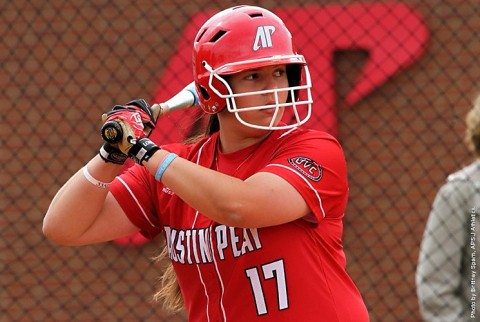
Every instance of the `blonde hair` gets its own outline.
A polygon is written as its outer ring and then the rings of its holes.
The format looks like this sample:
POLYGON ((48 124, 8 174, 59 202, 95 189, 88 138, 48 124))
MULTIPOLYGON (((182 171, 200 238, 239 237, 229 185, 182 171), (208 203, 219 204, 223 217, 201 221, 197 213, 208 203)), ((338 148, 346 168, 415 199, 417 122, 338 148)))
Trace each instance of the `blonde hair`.
POLYGON ((473 152, 478 156, 480 156, 480 95, 478 95, 474 101, 472 109, 467 113, 465 120, 466 122, 465 141, 469 149, 473 152))
POLYGON ((160 285, 159 289, 153 296, 154 300, 158 302, 162 302, 163 308, 173 313, 181 312, 184 308, 184 303, 183 299, 173 266, 168 256, 168 251, 166 245, 162 252, 158 256, 154 258, 155 261, 160 262, 165 265, 163 272, 159 279, 160 285))

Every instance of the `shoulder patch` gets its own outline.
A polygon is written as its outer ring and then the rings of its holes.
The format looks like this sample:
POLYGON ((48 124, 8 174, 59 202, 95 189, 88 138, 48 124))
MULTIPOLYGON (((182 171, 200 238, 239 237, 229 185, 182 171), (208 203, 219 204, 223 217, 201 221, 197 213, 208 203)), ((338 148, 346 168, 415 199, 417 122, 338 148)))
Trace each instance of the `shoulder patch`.
POLYGON ((299 156, 288 159, 288 162, 298 171, 303 175, 313 181, 317 182, 321 180, 323 171, 321 166, 311 159, 306 157, 299 156))

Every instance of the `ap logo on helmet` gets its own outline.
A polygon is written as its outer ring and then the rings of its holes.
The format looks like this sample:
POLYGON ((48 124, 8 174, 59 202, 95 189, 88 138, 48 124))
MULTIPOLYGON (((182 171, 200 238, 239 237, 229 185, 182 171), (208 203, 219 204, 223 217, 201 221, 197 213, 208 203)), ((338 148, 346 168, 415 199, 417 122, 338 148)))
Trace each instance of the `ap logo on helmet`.
POLYGON ((275 27, 273 26, 258 26, 253 46, 253 50, 256 51, 261 48, 264 48, 273 47, 272 38, 272 36, 275 31, 275 27))

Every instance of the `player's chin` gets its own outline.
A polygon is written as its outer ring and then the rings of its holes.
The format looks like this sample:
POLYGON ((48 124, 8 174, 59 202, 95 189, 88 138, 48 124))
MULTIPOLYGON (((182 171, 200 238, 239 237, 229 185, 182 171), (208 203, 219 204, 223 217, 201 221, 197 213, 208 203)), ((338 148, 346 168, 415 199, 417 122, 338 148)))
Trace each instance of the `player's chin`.
POLYGON ((270 109, 267 109, 263 111, 263 112, 265 116, 263 120, 262 120, 264 125, 267 126, 277 126, 281 120, 284 114, 284 108, 279 108, 278 110, 274 108, 270 109))
POLYGON ((254 111, 244 112, 241 116, 244 121, 249 124, 253 124, 257 126, 266 129, 278 125, 282 118, 284 113, 284 108, 279 108, 277 113, 275 108, 270 109, 265 109, 254 111))
POLYGON ((277 117, 274 119, 271 117, 268 118, 264 118, 260 119, 253 123, 263 128, 263 130, 267 130, 272 127, 275 127, 280 123, 281 117, 277 117))

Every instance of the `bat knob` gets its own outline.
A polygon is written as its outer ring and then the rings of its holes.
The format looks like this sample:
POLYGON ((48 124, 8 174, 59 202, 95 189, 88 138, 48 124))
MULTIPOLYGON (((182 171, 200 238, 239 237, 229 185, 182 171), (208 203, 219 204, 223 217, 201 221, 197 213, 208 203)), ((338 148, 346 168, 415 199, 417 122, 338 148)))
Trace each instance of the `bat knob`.
POLYGON ((101 134, 103 139, 107 142, 111 144, 115 144, 116 143, 121 142, 123 135, 123 131, 121 126, 118 122, 114 121, 109 121, 104 124, 101 129, 101 134))

